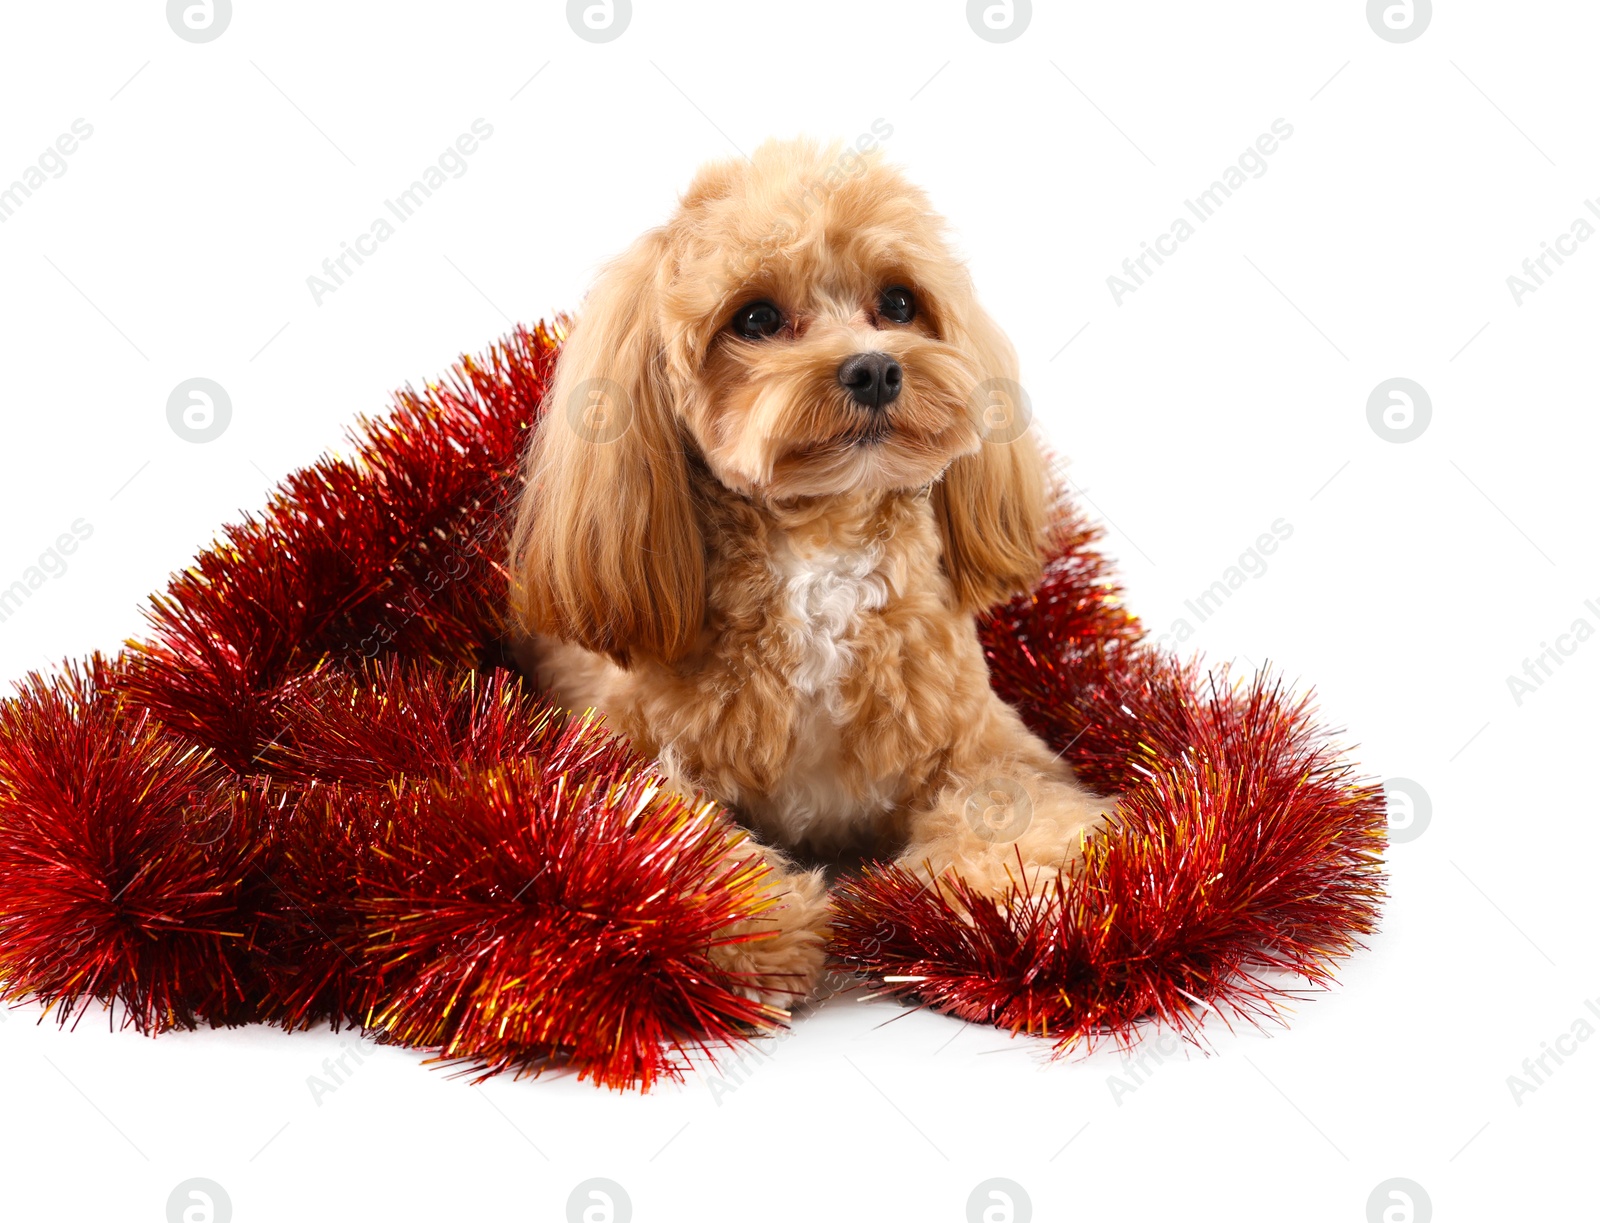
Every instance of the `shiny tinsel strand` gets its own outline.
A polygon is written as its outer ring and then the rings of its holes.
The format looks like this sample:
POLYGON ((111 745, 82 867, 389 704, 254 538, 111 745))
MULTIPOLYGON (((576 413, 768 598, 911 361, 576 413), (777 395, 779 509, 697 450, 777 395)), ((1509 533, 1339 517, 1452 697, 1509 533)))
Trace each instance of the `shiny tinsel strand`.
MULTIPOLYGON (((552 373, 560 332, 539 325, 460 365, 446 381, 402 392, 389 416, 361 423, 348 458, 326 458, 286 479, 262 512, 230 527, 151 602, 149 634, 117 656, 26 679, 0 709, 0 998, 41 1000, 66 1024, 97 1003, 147 1033, 205 1023, 352 1024, 480 1075, 568 1066, 608 1086, 643 1086, 681 1069, 683 1049, 716 1050, 784 1019, 750 1000, 710 951, 766 905, 761 865, 727 853, 732 825, 711 805, 689 806, 594 720, 557 711, 510 669, 505 640, 507 511, 520 493, 520 458, 552 373)), ((1266 677, 1238 685, 1150 649, 1093 546, 1095 532, 1063 502, 1050 564, 1037 591, 985 616, 979 627, 996 689, 1097 788, 1123 796, 1115 826, 1089 844, 1081 871, 1046 894, 997 904, 950 878, 933 889, 891 866, 871 867, 837 889, 836 952, 851 968, 931 1007, 1068 1045, 1163 1020, 1193 1038, 1205 1013, 1260 1020, 1277 1013, 1285 973, 1319 983, 1374 925, 1381 897, 1382 803, 1314 726, 1312 708, 1266 677)))
POLYGON ((1080 868, 1070 878, 1041 889, 1018 866, 1019 886, 997 904, 950 877, 932 888, 894 866, 871 868, 838 892, 835 954, 890 992, 967 1019, 1048 1037, 1061 1049, 1106 1038, 1127 1042, 1142 1024, 1161 1021, 1194 1040, 1207 1014, 1258 1022, 1278 1017, 1296 979, 1326 985, 1334 965, 1375 928, 1383 894, 1384 812, 1381 791, 1359 777, 1315 724, 1313 707, 1264 674, 1241 684, 1161 654, 1143 642, 1079 519, 1068 510, 1061 526, 1062 549, 1034 594, 991 612, 980 625, 995 687, 1091 786, 1121 797, 1113 827, 1089 842, 1080 868))

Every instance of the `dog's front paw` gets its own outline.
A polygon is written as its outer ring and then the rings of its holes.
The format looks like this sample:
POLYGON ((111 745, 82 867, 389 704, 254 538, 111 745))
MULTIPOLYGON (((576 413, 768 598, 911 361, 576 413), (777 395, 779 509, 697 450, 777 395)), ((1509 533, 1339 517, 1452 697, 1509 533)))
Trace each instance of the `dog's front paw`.
POLYGON ((1115 799, 1099 797, 1079 787, 1040 777, 999 776, 946 790, 937 808, 915 821, 918 834, 899 859, 900 866, 931 882, 957 876, 972 890, 1003 904, 1017 899, 1044 902, 1058 894, 1061 878, 1076 871, 1088 842, 1102 830, 1115 807, 1115 799))
POLYGON ((718 931, 718 938, 708 951, 713 962, 734 978, 734 988, 750 999, 786 1012, 794 1009, 813 995, 821 978, 827 958, 826 946, 830 911, 822 872, 784 870, 774 865, 770 881, 763 889, 773 904, 760 915, 718 931))

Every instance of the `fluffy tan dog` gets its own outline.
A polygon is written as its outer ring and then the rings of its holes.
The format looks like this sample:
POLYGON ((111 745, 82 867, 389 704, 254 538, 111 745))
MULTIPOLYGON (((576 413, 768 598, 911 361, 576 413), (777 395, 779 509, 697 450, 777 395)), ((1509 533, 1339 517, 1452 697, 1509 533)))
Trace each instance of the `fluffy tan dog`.
POLYGON ((601 274, 567 340, 528 460, 528 481, 513 540, 515 613, 528 635, 525 662, 566 706, 596 709, 643 754, 657 758, 679 789, 715 798, 755 831, 759 845, 730 830, 729 856, 767 858, 773 907, 757 927, 773 935, 717 948, 719 961, 747 977, 752 994, 777 1003, 807 994, 822 969, 828 909, 822 873, 792 863, 853 853, 888 853, 932 881, 951 871, 998 898, 1024 876, 1034 890, 1071 864, 1111 802, 1083 790, 1062 761, 991 690, 973 614, 1030 585, 1040 573, 1049 480, 1036 443, 1017 414, 1016 355, 975 294, 924 194, 880 159, 804 142, 770 142, 752 157, 702 168, 667 225, 646 234, 601 274))

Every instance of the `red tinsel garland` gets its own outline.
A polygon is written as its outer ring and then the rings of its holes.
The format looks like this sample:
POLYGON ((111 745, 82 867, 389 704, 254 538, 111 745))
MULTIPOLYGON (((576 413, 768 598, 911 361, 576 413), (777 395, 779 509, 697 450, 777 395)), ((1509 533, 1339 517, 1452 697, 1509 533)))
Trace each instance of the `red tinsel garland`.
MULTIPOLYGON (((402 393, 388 418, 364 422, 351 460, 326 459, 288 478, 262 514, 230 528, 152 603, 150 636, 117 657, 26 680, 0 708, 0 989, 6 999, 39 998, 68 1022, 99 1001, 142 1031, 263 1020, 294 1027, 345 1022, 488 1074, 566 1063, 610 1086, 643 1085, 680 1069, 677 1049, 724 1045, 785 1018, 748 1000, 707 952, 765 905, 759 865, 725 866, 726 816, 662 796, 659 776, 589 721, 556 711, 508 670, 503 643, 505 524, 560 338, 544 326, 517 331, 483 360, 464 360, 449 382, 402 393)), ((1276 1013, 1278 972, 1318 981, 1374 925, 1382 894, 1383 803, 1375 787, 1358 784, 1312 723, 1310 707, 1263 679, 1232 687, 1143 645, 1080 519, 1063 506, 1057 554, 1037 592, 991 613, 980 626, 997 690, 1095 786, 1122 794, 1117 827, 1091 844, 1083 869, 1046 903, 986 905, 953 878, 932 889, 892 867, 873 867, 838 888, 835 952, 851 968, 942 1011, 1070 1043, 1160 1019, 1191 1035, 1206 1010, 1255 1018, 1276 1013)))

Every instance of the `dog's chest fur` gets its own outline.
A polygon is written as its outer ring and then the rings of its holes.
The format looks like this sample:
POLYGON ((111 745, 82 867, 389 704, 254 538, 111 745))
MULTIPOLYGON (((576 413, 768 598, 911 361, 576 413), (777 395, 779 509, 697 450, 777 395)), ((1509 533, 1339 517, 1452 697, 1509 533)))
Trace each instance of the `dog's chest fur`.
POLYGON ((940 538, 926 500, 909 497, 856 516, 778 516, 729 501, 708 507, 707 533, 718 541, 708 568, 708 618, 701 648, 673 665, 649 663, 625 671, 589 652, 548 643, 541 672, 572 708, 596 707, 647 756, 657 757, 684 790, 699 789, 735 810, 773 843, 823 852, 895 840, 907 806, 923 799, 956 740, 973 732, 991 695, 971 616, 956 611, 940 563, 940 538))
POLYGON ((874 542, 845 548, 830 543, 802 552, 790 538, 781 536, 775 542, 772 569, 780 584, 785 624, 794 651, 788 667, 797 697, 820 715, 837 702, 839 683, 851 667, 863 616, 882 609, 888 599, 888 578, 881 570, 884 549, 874 542))
POLYGON ((970 618, 952 611, 949 587, 940 569, 940 541, 927 500, 907 495, 858 514, 769 515, 758 523, 740 522, 744 544, 713 569, 711 599, 718 629, 710 655, 697 665, 716 697, 716 715, 699 722, 698 774, 708 789, 736 807, 759 831, 780 844, 827 849, 894 838, 900 813, 937 770, 970 704, 987 696, 987 679, 970 618))
POLYGON ((893 806, 902 779, 898 775, 875 778, 848 778, 840 767, 845 732, 858 729, 857 702, 846 689, 862 664, 862 650, 872 635, 864 627, 890 600, 889 576, 883 571, 884 549, 878 542, 843 546, 831 542, 805 550, 789 537, 775 539, 771 566, 780 588, 775 620, 789 647, 776 656, 777 669, 792 690, 791 750, 787 769, 771 788, 749 805, 759 809, 765 823, 779 825, 786 839, 800 839, 809 834, 835 839, 827 825, 869 818, 893 806))

